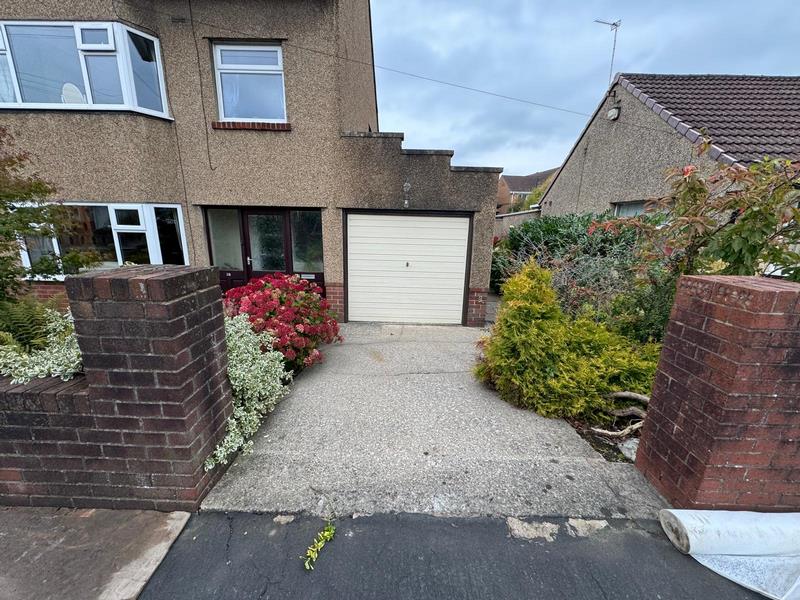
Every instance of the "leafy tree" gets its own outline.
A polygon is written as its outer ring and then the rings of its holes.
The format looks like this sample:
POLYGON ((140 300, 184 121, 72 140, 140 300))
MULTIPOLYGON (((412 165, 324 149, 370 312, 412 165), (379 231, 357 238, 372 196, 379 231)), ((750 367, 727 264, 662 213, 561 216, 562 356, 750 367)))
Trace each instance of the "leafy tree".
POLYGON ((663 212, 663 218, 658 220, 620 219, 596 225, 607 230, 623 224, 635 226, 643 233, 644 242, 639 248, 646 265, 661 260, 673 275, 707 273, 738 275, 782 275, 794 281, 800 281, 800 166, 787 160, 765 158, 746 168, 740 165, 722 167, 710 177, 704 179, 693 164, 671 171, 672 193, 649 203, 649 210, 663 212))
POLYGON ((511 204, 510 212, 517 212, 527 210, 529 210, 530 206, 540 203, 542 197, 553 179, 553 174, 536 187, 525 197, 519 197, 511 204))
POLYGON ((31 170, 31 157, 29 153, 16 147, 13 136, 6 128, 0 127, 0 301, 15 297, 20 290, 24 277, 31 275, 49 277, 68 271, 73 272, 96 261, 96 257, 89 253, 71 253, 61 258, 52 255, 44 257, 29 269, 23 267, 19 259, 19 245, 21 240, 42 237, 51 238, 70 229, 69 214, 63 205, 47 200, 56 191, 52 185, 31 170))

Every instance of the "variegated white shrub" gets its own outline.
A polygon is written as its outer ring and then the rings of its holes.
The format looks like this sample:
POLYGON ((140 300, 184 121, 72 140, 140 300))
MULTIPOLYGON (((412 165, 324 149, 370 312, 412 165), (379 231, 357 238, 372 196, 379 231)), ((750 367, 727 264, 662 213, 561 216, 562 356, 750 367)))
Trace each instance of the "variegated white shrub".
POLYGON ((245 313, 232 317, 225 316, 225 326, 228 361, 228 377, 233 391, 234 411, 228 422, 226 435, 205 462, 205 469, 210 470, 218 464, 226 464, 232 455, 240 449, 244 454, 252 451, 251 437, 256 433, 266 415, 271 412, 288 390, 287 384, 291 381, 291 374, 284 371, 282 353, 272 349, 273 336, 265 332, 255 333, 245 313))
POLYGON ((74 329, 74 323, 70 313, 63 314, 51 309, 47 309, 47 323, 45 329, 45 343, 43 348, 26 352, 13 342, 0 346, 0 374, 11 377, 13 383, 26 383, 35 378, 58 377, 67 382, 82 370, 82 359, 74 329))

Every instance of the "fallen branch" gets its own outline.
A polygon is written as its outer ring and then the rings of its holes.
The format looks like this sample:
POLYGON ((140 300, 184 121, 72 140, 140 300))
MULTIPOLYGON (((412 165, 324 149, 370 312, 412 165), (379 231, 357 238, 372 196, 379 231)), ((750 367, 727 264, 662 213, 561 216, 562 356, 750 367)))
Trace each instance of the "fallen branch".
POLYGON ((618 392, 614 392, 609 395, 610 398, 622 400, 630 400, 635 401, 648 405, 651 397, 645 395, 633 392, 625 391, 618 392))
POLYGON ((629 435, 643 426, 644 421, 638 421, 619 431, 611 431, 592 427, 590 429, 593 433, 613 438, 621 438, 629 435))
POLYGON ((646 416, 646 411, 638 407, 634 406, 630 406, 624 408, 606 411, 610 414, 617 417, 637 417, 643 420, 646 416))

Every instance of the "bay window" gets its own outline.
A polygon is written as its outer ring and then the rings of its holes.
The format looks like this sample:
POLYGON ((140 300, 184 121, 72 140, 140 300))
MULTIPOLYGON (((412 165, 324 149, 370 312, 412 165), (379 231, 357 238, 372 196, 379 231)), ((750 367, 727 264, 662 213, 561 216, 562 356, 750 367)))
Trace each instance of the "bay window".
POLYGON ((0 108, 126 110, 130 110, 168 118, 158 39, 119 23, 98 22, 0 22, 0 108))
MULTIPOLYGON (((96 268, 111 268, 126 264, 165 264, 184 265, 189 264, 181 209, 178 205, 130 204, 85 204, 65 203, 72 228, 54 238, 28 237, 20 241, 22 265, 28 268, 34 267, 40 259, 59 259, 72 252, 84 254, 89 253, 96 258, 96 268)), ((65 259, 64 268, 68 270, 65 259)))

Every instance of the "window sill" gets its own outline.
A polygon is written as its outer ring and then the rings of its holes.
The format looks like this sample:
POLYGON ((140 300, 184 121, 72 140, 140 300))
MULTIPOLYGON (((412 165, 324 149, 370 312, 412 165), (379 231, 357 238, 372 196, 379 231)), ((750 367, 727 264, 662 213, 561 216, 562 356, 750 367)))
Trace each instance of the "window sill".
POLYGON ((37 111, 46 112, 48 111, 86 113, 118 113, 139 114, 167 121, 175 121, 172 117, 165 113, 161 113, 147 109, 142 109, 137 107, 123 106, 97 105, 74 105, 52 104, 48 105, 42 104, 0 103, 0 110, 5 111, 37 111))
POLYGON ((270 131, 282 131, 286 132, 291 131, 291 124, 287 122, 286 123, 280 122, 251 122, 229 121, 213 121, 211 125, 213 129, 228 130, 247 130, 270 131))

